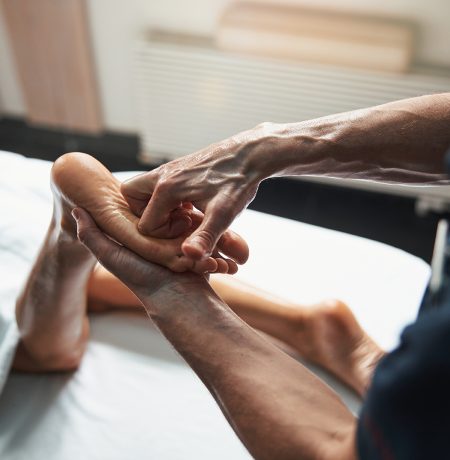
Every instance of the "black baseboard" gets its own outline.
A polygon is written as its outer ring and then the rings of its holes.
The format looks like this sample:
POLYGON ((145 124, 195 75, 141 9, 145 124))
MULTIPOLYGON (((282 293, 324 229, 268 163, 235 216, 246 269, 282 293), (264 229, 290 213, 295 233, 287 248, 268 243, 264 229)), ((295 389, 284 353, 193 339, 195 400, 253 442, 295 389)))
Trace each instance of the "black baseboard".
POLYGON ((114 171, 130 169, 142 169, 145 167, 137 160, 140 147, 138 135, 106 132, 99 135, 88 135, 61 130, 57 130, 33 126, 22 119, 16 118, 1 118, 0 123, 0 149, 13 151, 24 155, 53 161, 65 152, 80 151, 88 153, 100 159, 109 168, 114 171))
MULTIPOLYGON (((289 179, 274 179, 263 182, 256 198, 249 208, 264 212, 368 238, 389 244, 416 255, 429 262, 431 258, 437 222, 437 218, 431 215, 425 218, 418 217, 415 212, 415 199, 402 197, 289 179)), ((137 135, 126 135, 108 132, 98 136, 91 136, 30 126, 24 121, 19 119, 3 118, 0 122, 0 149, 16 152, 24 155, 53 161, 63 153, 71 151, 83 151, 96 157, 112 171, 131 170, 147 170, 152 168, 138 161, 139 139, 137 135)))

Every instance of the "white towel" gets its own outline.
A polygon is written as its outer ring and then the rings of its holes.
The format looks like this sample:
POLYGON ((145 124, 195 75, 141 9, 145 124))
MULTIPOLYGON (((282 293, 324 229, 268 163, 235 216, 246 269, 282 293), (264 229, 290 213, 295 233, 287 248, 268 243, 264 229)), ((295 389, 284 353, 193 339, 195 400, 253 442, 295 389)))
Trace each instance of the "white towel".
POLYGON ((46 231, 51 214, 51 195, 49 184, 50 162, 27 158, 16 154, 0 151, 0 393, 3 388, 19 338, 14 313, 16 299, 36 256, 46 231))

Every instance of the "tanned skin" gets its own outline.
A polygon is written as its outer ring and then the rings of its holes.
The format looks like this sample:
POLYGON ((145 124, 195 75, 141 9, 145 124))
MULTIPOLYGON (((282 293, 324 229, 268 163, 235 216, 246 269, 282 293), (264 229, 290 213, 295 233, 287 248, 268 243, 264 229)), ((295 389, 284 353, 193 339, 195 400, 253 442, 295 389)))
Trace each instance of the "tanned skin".
POLYGON ((122 192, 136 215, 142 216, 139 225, 141 232, 149 235, 156 234, 170 219, 170 212, 181 202, 190 202, 206 214, 201 226, 186 239, 182 247, 185 254, 198 260, 210 254, 217 240, 234 219, 253 199, 261 182, 269 177, 299 175, 338 177, 420 185, 449 184, 444 168, 444 156, 450 145, 450 93, 414 98, 298 123, 281 124, 265 123, 187 156, 177 159, 149 172, 131 179, 122 185, 122 192))
POLYGON ((197 374, 214 397, 235 431, 252 455, 258 459, 355 459, 355 418, 335 393, 305 367, 263 337, 236 315, 212 289, 205 277, 189 273, 177 274, 147 261, 109 239, 100 231, 88 213, 79 208, 74 210, 80 240, 101 262, 104 267, 120 279, 139 299, 154 323, 197 374))
MULTIPOLYGON (((297 174, 348 177, 426 185, 447 183, 443 168, 443 158, 450 141, 450 94, 444 94, 413 99, 303 123, 283 125, 265 124, 132 180, 122 187, 122 192, 135 215, 141 216, 140 229, 155 239, 170 235, 178 239, 176 249, 169 240, 161 243, 168 251, 146 251, 138 234, 127 225, 123 242, 117 229, 124 223, 115 212, 109 215, 101 210, 108 202, 98 204, 96 215, 86 194, 86 204, 68 195, 61 219, 55 215, 36 266, 18 303, 17 316, 22 338, 15 364, 17 370, 75 368, 86 342, 86 296, 96 258, 129 288, 144 306, 149 316, 207 386, 240 438, 256 459, 355 459, 355 419, 333 391, 305 368, 250 327, 216 294, 202 274, 202 263, 209 264, 206 271, 234 271, 234 264, 245 251, 236 239, 232 245, 231 258, 222 260, 215 244, 234 218, 253 198, 261 181, 268 177, 297 174), (176 273, 148 261, 153 255, 171 262, 173 270, 181 260, 183 268, 198 272, 176 273), (68 212, 74 205, 79 237, 85 247, 76 241, 72 228, 67 232, 68 212), (206 214, 195 226, 190 212, 194 206, 206 214), (106 237, 105 233, 132 248, 134 252, 106 237), (77 262, 78 270, 66 262, 68 256, 77 262), (46 321, 53 313, 55 318, 45 332, 46 321), (147 254, 147 258, 136 255, 142 251, 147 254), (66 320, 72 326, 64 330, 66 320), (56 337, 53 344, 47 337, 56 337), (71 355, 68 350, 80 351, 71 355)), ((347 368, 355 373, 348 383, 363 395, 377 358, 368 363, 364 351, 371 344, 356 332, 351 316, 337 314, 338 321, 326 321, 332 328, 357 339, 350 348, 352 357, 347 368)), ((247 309, 247 315, 262 329, 265 321, 247 309)), ((120 201, 120 213, 130 223, 134 219, 120 201)), ((310 354, 319 363, 324 352, 316 349, 310 354)), ((245 302, 239 305, 245 316, 245 302)), ((114 187, 115 200, 121 198, 114 187)))
POLYGON ((89 210, 103 230, 111 237, 122 242, 143 256, 168 267, 174 271, 192 270, 199 272, 234 273, 238 270, 236 262, 242 263, 248 258, 248 246, 242 238, 233 232, 228 232, 219 244, 215 255, 196 263, 182 254, 181 244, 198 217, 191 209, 178 209, 176 237, 172 238, 145 237, 136 230, 138 219, 130 210, 120 192, 120 183, 105 167, 91 156, 79 152, 61 156, 53 165, 51 176, 51 187, 53 194, 53 215, 41 250, 17 303, 16 314, 21 340, 15 365, 16 369, 48 370, 53 367, 57 370, 76 367, 84 351, 89 329, 86 313, 87 286, 96 261, 77 240, 75 223, 70 212, 76 206, 82 206, 89 210), (219 256, 218 250, 232 258, 219 256))
MULTIPOLYGON (((145 294, 138 299, 134 284, 127 287, 107 270, 96 265, 96 259, 77 239, 75 222, 69 214, 75 203, 83 203, 102 222, 103 231, 116 232, 110 225, 124 225, 128 219, 119 218, 122 204, 108 194, 117 187, 116 180, 98 163, 78 154, 72 154, 56 161, 52 174, 52 187, 54 194, 54 211, 44 243, 17 304, 17 318, 21 339, 14 361, 14 370, 25 372, 73 371, 80 364, 89 336, 88 312, 116 308, 135 308, 143 304, 150 316, 208 386, 240 437, 256 458, 266 458, 276 453, 276 458, 322 458, 352 458, 354 419, 334 392, 304 367, 245 323, 232 309, 253 326, 283 341, 309 361, 319 364, 342 380, 363 396, 371 379, 372 372, 383 352, 360 327, 348 307, 341 302, 332 300, 308 307, 284 301, 225 275, 215 275, 211 282, 216 294, 202 275, 177 278, 174 272, 149 263, 130 252, 118 254, 116 244, 103 255, 94 247, 95 255, 108 267, 114 261, 138 283, 143 282, 145 294), (161 297, 155 297, 150 311, 148 299, 158 292, 161 297), (264 438, 273 445, 269 451, 264 444, 264 438), (283 392, 283 398, 274 397, 278 392, 283 392), (90 166, 86 174, 86 161, 90 166)), ((142 248, 147 256, 150 252, 171 262, 176 247, 170 242, 150 238, 142 248)), ((245 255, 247 246, 235 234, 224 248, 235 257, 245 255)), ((98 236, 105 237, 92 222, 88 221, 98 236)), ((138 245, 144 241, 134 226, 138 245)))
MULTIPOLYGON (((353 389, 359 396, 364 397, 371 380, 374 369, 379 360, 385 353, 361 327, 348 306, 340 300, 330 299, 309 306, 291 302, 248 284, 232 276, 215 274, 210 277, 210 285, 222 300, 241 318, 251 326, 282 342, 286 351, 299 353, 300 357, 325 369, 353 389)), ((99 264, 92 273, 88 286, 88 311, 99 313, 111 310, 135 310, 143 308, 140 300, 119 280, 99 264)))

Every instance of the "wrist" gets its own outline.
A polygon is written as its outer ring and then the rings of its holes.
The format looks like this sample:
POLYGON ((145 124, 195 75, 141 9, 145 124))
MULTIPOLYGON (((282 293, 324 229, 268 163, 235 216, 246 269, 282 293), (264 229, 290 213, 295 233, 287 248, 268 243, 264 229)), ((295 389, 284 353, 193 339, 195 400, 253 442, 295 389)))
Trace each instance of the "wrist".
POLYGON ((174 315, 178 317, 185 310, 193 314, 207 309, 210 304, 220 301, 204 277, 196 274, 188 273, 168 275, 162 285, 157 282, 150 280, 148 286, 129 286, 141 301, 149 316, 155 316, 168 318, 174 315))
POLYGON ((275 123, 264 122, 241 135, 243 139, 240 148, 243 153, 243 173, 248 183, 258 183, 276 174, 280 160, 283 156, 283 152, 285 147, 285 143, 279 134, 283 126, 275 123))
POLYGON ((265 123, 257 126, 251 131, 244 149, 246 153, 245 162, 245 175, 250 180, 261 181, 270 177, 303 174, 315 174, 315 163, 320 154, 320 150, 324 143, 324 132, 313 122, 300 122, 287 124, 265 123))

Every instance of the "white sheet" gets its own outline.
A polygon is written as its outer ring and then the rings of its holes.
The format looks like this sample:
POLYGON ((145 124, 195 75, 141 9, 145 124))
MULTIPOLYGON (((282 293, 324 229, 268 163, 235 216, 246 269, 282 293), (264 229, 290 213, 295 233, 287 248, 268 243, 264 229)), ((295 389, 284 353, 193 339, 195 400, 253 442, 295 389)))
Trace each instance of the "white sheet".
MULTIPOLYGON (((135 314, 114 313, 93 316, 91 339, 81 368, 72 375, 10 375, 0 397, 0 457, 10 460, 135 459, 244 459, 250 457, 227 424, 212 398, 199 380, 144 317, 135 314)), ((329 297, 336 297, 348 302, 365 328, 379 343, 388 348, 395 346, 400 329, 414 318, 429 275, 429 267, 422 261, 397 249, 363 239, 247 210, 234 226, 251 244, 251 259, 240 271, 239 276, 267 290, 299 302, 310 303, 329 297)), ((0 152, 0 280, 0 386, 9 369, 10 361, 17 339, 17 331, 14 321, 14 300, 31 264, 47 226, 51 211, 51 202, 48 184, 49 163, 0 152)), ((358 409, 359 399, 325 375, 354 412, 358 409)))

